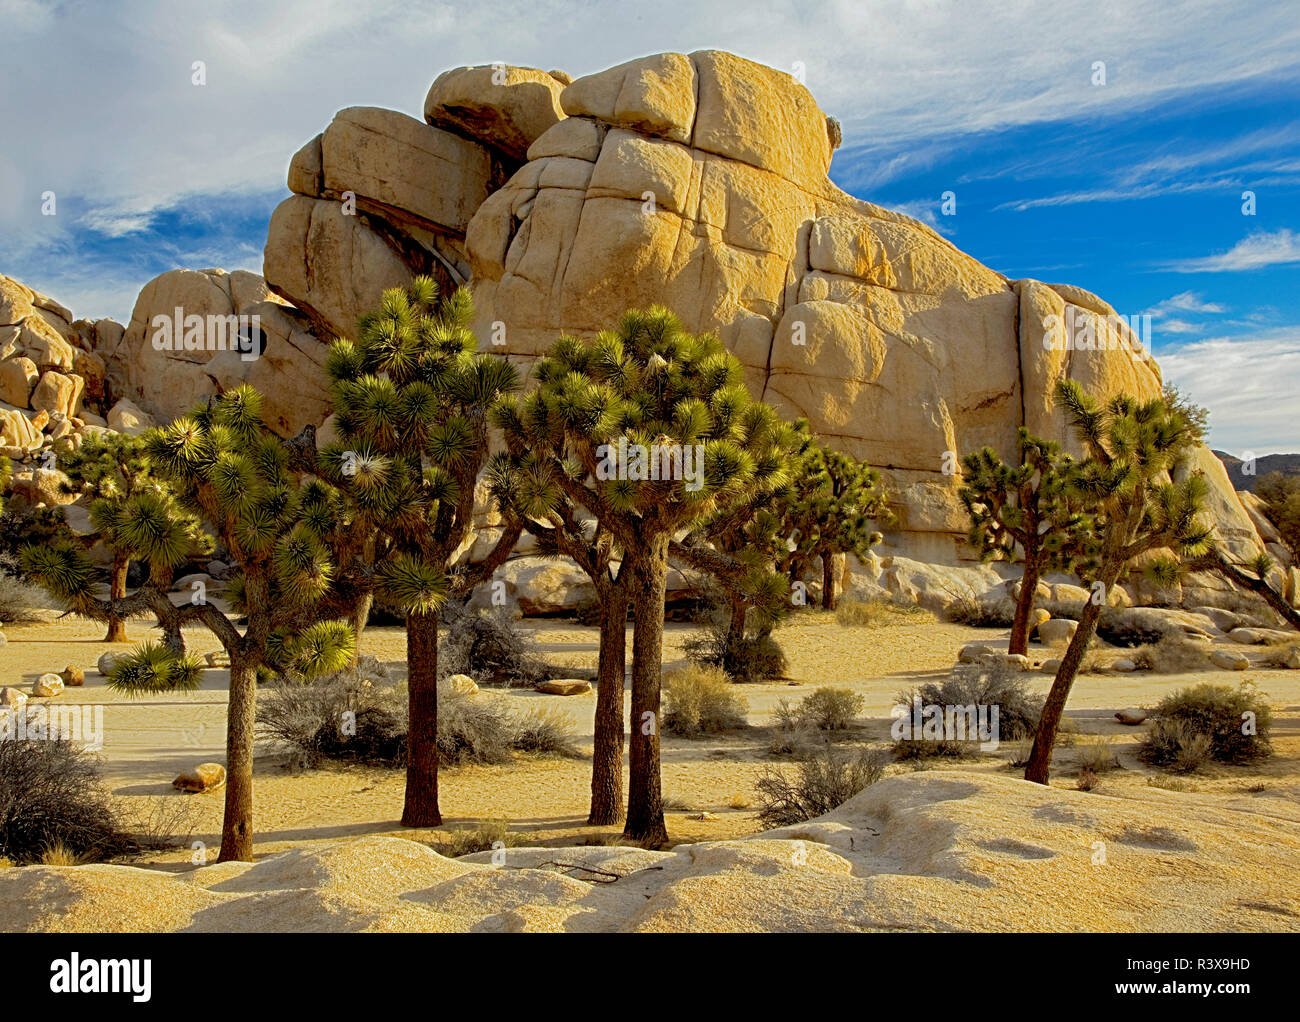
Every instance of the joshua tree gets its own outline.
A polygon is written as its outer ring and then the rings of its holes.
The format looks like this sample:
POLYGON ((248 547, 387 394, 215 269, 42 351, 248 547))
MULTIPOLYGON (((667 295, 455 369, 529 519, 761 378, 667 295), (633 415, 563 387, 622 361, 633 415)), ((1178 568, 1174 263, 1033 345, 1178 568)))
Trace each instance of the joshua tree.
MULTIPOLYGON (((589 825, 610 825, 624 820, 622 771, 625 724, 623 710, 626 657, 626 630, 633 572, 622 568, 613 533, 607 526, 588 517, 587 508, 576 504, 556 480, 576 467, 563 437, 535 430, 537 402, 530 397, 523 400, 504 399, 496 414, 509 451, 493 458, 489 472, 497 502, 508 513, 525 521, 542 553, 567 556, 587 574, 595 587, 599 610, 599 646, 589 825)), ((591 479, 579 483, 584 488, 595 485, 591 479)))
MULTIPOLYGON (((248 616, 244 633, 215 605, 203 599, 175 609, 179 620, 204 624, 230 656, 225 804, 220 861, 252 859, 252 772, 257 672, 263 667, 304 674, 338 669, 352 657, 352 633, 345 623, 322 620, 322 599, 328 592, 335 569, 321 535, 322 518, 330 524, 339 504, 335 492, 319 480, 302 481, 301 447, 270 434, 260 420, 260 396, 246 385, 193 409, 190 414, 145 435, 145 452, 155 470, 168 479, 180 505, 145 492, 137 494, 121 524, 124 536, 154 564, 175 564, 188 543, 190 515, 201 517, 230 553, 237 567, 229 588, 235 608, 248 616)), ((110 676, 110 685, 134 695, 196 686, 198 679, 197 662, 148 643, 120 660, 110 676)), ((85 601, 95 573, 83 550, 69 543, 47 548, 28 548, 24 565, 54 593, 72 601, 85 601)), ((117 611, 135 608, 134 598, 111 602, 117 611)))
POLYGON ((1005 464, 993 449, 986 447, 962 459, 964 484, 958 494, 972 523, 967 542, 986 560, 1000 557, 1012 562, 1019 553, 1023 569, 1009 643, 1010 654, 1027 654, 1030 618, 1040 576, 1053 568, 1069 568, 1084 549, 1091 524, 1068 482, 1075 462, 1054 443, 1034 436, 1022 427, 1019 432, 1020 464, 1005 464))
POLYGON ((438 797, 437 704, 438 610, 449 596, 462 596, 505 561, 521 530, 517 523, 506 529, 486 559, 473 566, 453 567, 473 529, 476 481, 488 458, 488 414, 497 400, 517 386, 518 373, 502 358, 476 352, 470 293, 462 289, 441 301, 434 280, 418 276, 409 287, 386 290, 379 309, 360 318, 357 341, 341 339, 332 344, 326 366, 332 385, 340 440, 321 450, 321 469, 350 496, 358 535, 374 528, 382 542, 376 572, 378 586, 406 615, 410 721, 403 825, 417 827, 441 825, 438 797))
POLYGON ((882 540, 873 527, 876 523, 891 520, 877 471, 847 454, 815 445, 801 466, 804 479, 797 489, 794 517, 798 543, 807 556, 815 556, 820 560, 823 574, 822 605, 824 609, 835 609, 833 559, 835 555, 849 553, 865 556, 871 547, 882 540))
POLYGON ((1248 563, 1237 562, 1220 546, 1215 544, 1187 564, 1188 570, 1212 572, 1239 588, 1256 594, 1292 627, 1300 630, 1300 611, 1269 583, 1269 577, 1276 565, 1268 555, 1262 553, 1248 563))
POLYGON ((79 448, 71 448, 58 456, 58 467, 70 478, 65 491, 83 496, 94 532, 91 537, 102 542, 112 558, 109 574, 109 603, 101 605, 107 616, 108 629, 104 642, 127 642, 125 621, 112 610, 113 602, 126 597, 129 565, 132 559, 139 559, 144 551, 135 542, 135 532, 141 520, 133 510, 141 499, 165 504, 168 516, 184 523, 190 542, 189 556, 211 551, 210 538, 203 532, 198 519, 181 511, 165 481, 153 472, 146 454, 144 437, 113 433, 92 434, 84 438, 79 448))
MULTIPOLYGON (((1071 476, 1070 486, 1094 517, 1099 546, 1098 589, 1085 606, 1045 702, 1024 777, 1045 785, 1048 781, 1051 755, 1063 709, 1111 587, 1134 559, 1168 549, 1177 558, 1193 558, 1204 552, 1211 534, 1200 518, 1208 486, 1201 474, 1189 474, 1180 482, 1172 481, 1175 469, 1184 464, 1197 434, 1184 415, 1158 398, 1143 402, 1121 394, 1101 408, 1075 381, 1061 381, 1056 389, 1087 456, 1071 476)), ((1172 582, 1181 568, 1175 559, 1156 556, 1146 568, 1156 582, 1172 582)))
POLYGON ((564 451, 572 467, 554 480, 575 504, 588 508, 626 554, 620 573, 632 571, 634 626, 629 800, 625 835, 650 845, 665 842, 659 755, 661 656, 669 546, 672 537, 722 506, 783 485, 787 472, 776 441, 785 426, 768 407, 754 402, 742 384, 742 368, 713 335, 691 336, 667 309, 627 312, 616 330, 602 332, 593 343, 562 337, 534 368, 540 387, 526 399, 521 413, 537 436, 550 436, 549 451, 564 451))

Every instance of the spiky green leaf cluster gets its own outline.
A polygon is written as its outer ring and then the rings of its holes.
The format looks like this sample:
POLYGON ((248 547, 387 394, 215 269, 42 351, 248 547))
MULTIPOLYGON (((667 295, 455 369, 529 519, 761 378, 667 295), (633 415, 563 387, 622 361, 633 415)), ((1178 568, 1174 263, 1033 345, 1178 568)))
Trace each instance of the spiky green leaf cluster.
POLYGON ((108 684, 111 689, 132 697, 179 691, 194 691, 202 681, 203 664, 195 655, 178 655, 162 643, 148 642, 138 646, 116 660, 108 678, 108 684))

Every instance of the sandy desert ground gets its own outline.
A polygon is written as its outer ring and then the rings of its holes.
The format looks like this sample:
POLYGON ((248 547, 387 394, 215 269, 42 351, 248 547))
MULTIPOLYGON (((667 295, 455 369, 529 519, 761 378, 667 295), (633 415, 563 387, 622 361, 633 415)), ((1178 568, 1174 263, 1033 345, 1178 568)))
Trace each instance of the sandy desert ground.
MULTIPOLYGON (((1005 633, 944 623, 897 624, 881 628, 842 627, 828 614, 808 610, 777 632, 790 662, 789 681, 742 686, 749 703, 749 729, 695 740, 664 736, 663 769, 670 835, 678 843, 734 838, 763 830, 752 810, 755 778, 768 766, 783 763, 767 750, 774 705, 828 683, 853 689, 866 698, 860 725, 841 740, 847 745, 887 743, 890 709, 899 691, 945 674, 963 643, 1004 638, 1005 633)), ((177 773, 202 761, 224 759, 225 671, 209 670, 197 692, 130 700, 108 690, 93 665, 107 647, 98 624, 66 618, 55 622, 8 627, 0 684, 29 684, 38 674, 71 664, 86 668, 86 684, 56 697, 60 703, 104 704, 104 775, 131 815, 144 819, 165 800, 185 800, 183 829, 213 848, 219 834, 221 794, 182 796, 170 787, 177 773)), ((1122 768, 1103 774, 1093 795, 1147 797, 1162 774, 1139 763, 1134 752, 1141 729, 1121 725, 1111 717, 1116 709, 1152 705, 1167 692, 1194 681, 1255 682, 1275 706, 1275 758, 1251 767, 1210 766, 1167 794, 1190 805, 1271 816, 1300 824, 1300 671, 1256 669, 1177 676, 1146 673, 1083 675, 1077 682, 1067 711, 1081 735, 1108 736, 1122 768)), ((272 748, 258 754, 256 794, 257 855, 344 838, 385 835, 438 843, 444 835, 398 827, 403 791, 401 771, 346 767, 303 770, 272 748)), ((440 780, 445 829, 472 827, 483 821, 507 820, 519 843, 555 847, 612 842, 617 829, 585 826, 590 760, 522 757, 505 766, 466 766, 444 769, 440 780)), ((596 660, 596 632, 565 620, 526 621, 546 655, 559 664, 592 669, 596 660)), ((518 690, 491 690, 493 699, 541 700, 571 716, 584 751, 590 751, 595 696, 559 697, 518 690)), ((399 628, 369 628, 363 636, 363 650, 404 669, 404 633, 399 628)), ((975 759, 929 765, 1014 778, 1008 747, 975 759)), ((1053 784, 1073 790, 1080 742, 1058 749, 1053 784)), ((146 856, 135 864, 173 870, 190 869, 189 846, 146 856)), ((665 644, 665 668, 684 663, 681 643, 693 633, 692 626, 669 624, 665 644)), ((198 630, 186 635, 193 652, 217 648, 209 634, 198 630)), ((1049 675, 1030 674, 1033 686, 1046 692, 1049 675)), ((150 636, 146 623, 131 628, 135 641, 150 636)), ((896 763, 890 773, 910 773, 915 767, 896 763)), ((1048 653, 1031 645, 1031 655, 1040 660, 1048 653)))

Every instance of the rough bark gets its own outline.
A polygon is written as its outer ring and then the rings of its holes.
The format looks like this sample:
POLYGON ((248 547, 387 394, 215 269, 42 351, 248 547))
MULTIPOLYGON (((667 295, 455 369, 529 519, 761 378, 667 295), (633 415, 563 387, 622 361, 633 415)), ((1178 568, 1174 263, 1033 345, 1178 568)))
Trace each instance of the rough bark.
MULTIPOLYGON (((129 566, 129 558, 122 554, 114 554, 110 577, 110 600, 125 599, 129 566)), ((104 642, 129 642, 126 632, 124 619, 110 609, 108 616, 108 627, 104 642)))
POLYGON ((601 604, 599 652, 590 811, 587 823, 594 825, 607 825, 622 822, 624 817, 622 771, 625 730, 623 711, 626 652, 626 624, 628 605, 627 585, 614 584, 601 604))
POLYGON ((256 698, 256 671, 248 659, 232 654, 230 673, 227 725, 227 772, 221 844, 218 861, 253 861, 253 754, 256 698))
POLYGON ((408 750, 404 807, 401 824, 410 827, 432 827, 441 825, 438 796, 437 703, 437 612, 411 613, 407 618, 407 647, 409 715, 408 750))
POLYGON ((629 757, 630 781, 628 812, 624 833, 627 838, 649 847, 660 846, 668 841, 663 811, 660 769, 660 697, 665 596, 666 591, 668 535, 650 537, 638 563, 632 598, 634 627, 630 743, 629 757))
MULTIPOLYGON (((1033 744, 1024 779, 1045 785, 1049 782, 1051 758, 1060 722, 1071 688, 1080 668, 1088 646, 1094 634, 1105 600, 1096 603, 1090 599, 1085 606, 1074 634, 1068 646, 1050 690, 1037 726, 1033 744)), ((1119 565, 1107 569, 1102 578, 1104 585, 1103 592, 1108 593, 1118 578, 1119 565)))
POLYGON ((1008 650, 1010 654, 1028 655, 1029 624, 1040 576, 1040 563, 1038 558, 1030 558, 1025 561, 1020 590, 1013 619, 1008 650))
POLYGON ((373 593, 365 592, 357 597, 357 600, 349 617, 354 637, 354 650, 351 664, 356 665, 361 653, 361 637, 368 620, 373 603, 373 593))
POLYGON ((833 610, 835 606, 833 556, 827 551, 821 555, 822 573, 823 577, 822 584, 822 607, 826 610, 833 610))

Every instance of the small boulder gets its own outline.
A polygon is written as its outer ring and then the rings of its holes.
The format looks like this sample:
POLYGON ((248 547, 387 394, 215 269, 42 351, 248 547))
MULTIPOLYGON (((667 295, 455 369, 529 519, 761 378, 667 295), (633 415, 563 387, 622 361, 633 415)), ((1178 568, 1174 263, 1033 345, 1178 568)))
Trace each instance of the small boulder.
POLYGON ((1250 665, 1249 659, 1243 654, 1238 652, 1225 650, 1215 650, 1210 653, 1210 660, 1218 667, 1225 670, 1239 671, 1247 669, 1250 665))
POLYGON ((582 679, 553 679, 538 683, 535 687, 536 691, 547 694, 566 696, 583 695, 589 693, 592 689, 590 682, 582 679))
POLYGON ((228 668, 230 664, 229 656, 223 651, 215 651, 206 653, 204 657, 205 663, 208 668, 228 668))
POLYGON ((97 666, 98 672, 103 676, 107 677, 120 657, 120 654, 115 654, 111 653, 105 653, 98 659, 97 666))
POLYGON ((11 686, 4 686, 0 691, 0 705, 15 710, 20 709, 28 700, 27 694, 11 686))
POLYGON ((174 787, 182 791, 195 793, 211 791, 221 788, 226 783, 226 769, 222 764, 209 762, 200 764, 189 770, 182 772, 172 783, 174 787))
POLYGON ((969 643, 961 648, 958 655, 958 663, 977 663, 983 657, 993 655, 996 651, 987 645, 980 643, 969 643))
POLYGON ((59 675, 65 686, 70 687, 79 687, 84 685, 84 671, 80 668, 69 665, 59 675))
POLYGON ((1148 711, 1141 709, 1126 709, 1115 712, 1114 717, 1122 724, 1133 726, 1143 723, 1148 718, 1148 711))
POLYGON ((33 688, 33 695, 40 697, 49 697, 56 696, 62 693, 64 689, 64 682, 58 674, 50 673, 44 673, 35 681, 33 688))
POLYGON ((1135 671, 1138 668, 1133 660, 1125 658, 1118 658, 1110 664, 1110 669, 1114 671, 1127 673, 1135 671))
POLYGON ((1033 608, 1031 612, 1029 633, 1032 634, 1037 627, 1051 619, 1050 613, 1045 608, 1033 608))
POLYGON ((1228 639, 1232 642, 1240 644, 1251 645, 1259 644, 1265 639, 1257 630, 1245 627, 1237 627, 1232 629, 1228 633, 1228 639))
POLYGON ((1037 631, 1040 641, 1046 645, 1053 646, 1063 646, 1069 643, 1077 630, 1078 622, 1067 619, 1052 619, 1039 625, 1037 631))
POLYGON ((700 811, 694 813, 688 814, 688 819, 693 821, 708 822, 718 819, 715 814, 707 811, 700 811))
POLYGON ((1291 646, 1282 659, 1281 664, 1284 668, 1291 669, 1300 669, 1300 646, 1291 646))
POLYGON ((447 688, 454 692, 466 695, 470 695, 475 694, 479 691, 479 687, 472 677, 462 674, 458 674, 450 676, 446 679, 445 684, 447 688))
POLYGON ((1061 664, 1060 658, 1049 658, 1043 662, 1040 668, 1041 673, 1054 675, 1059 671, 1061 664))

